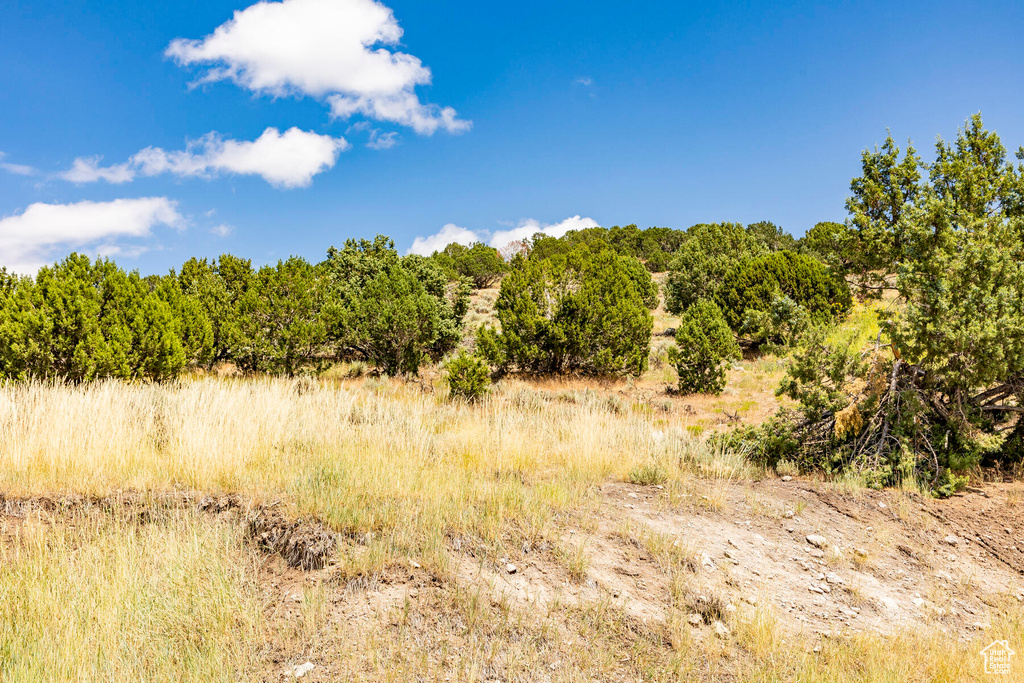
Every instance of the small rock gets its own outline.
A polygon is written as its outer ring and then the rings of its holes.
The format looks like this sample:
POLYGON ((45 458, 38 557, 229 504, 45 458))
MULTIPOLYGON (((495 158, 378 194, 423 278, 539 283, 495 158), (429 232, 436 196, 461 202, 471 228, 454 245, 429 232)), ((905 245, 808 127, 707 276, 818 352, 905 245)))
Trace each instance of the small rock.
POLYGON ((817 549, 808 549, 808 554, 812 557, 822 559, 825 555, 824 551, 817 549))
POLYGON ((787 527, 786 530, 789 533, 793 533, 795 532, 795 528, 791 526, 789 527, 787 527))
POLYGON ((879 501, 878 506, 881 509, 886 509, 887 507, 885 503, 879 501))
POLYGON ((917 597, 912 601, 915 606, 920 607, 924 605, 926 601, 923 598, 917 597))
POLYGON ((781 480, 785 482, 791 481, 792 479, 792 477, 788 475, 784 475, 786 476, 781 477, 781 480))
POLYGON ((843 579, 834 573, 830 573, 825 577, 827 582, 830 584, 838 585, 842 585, 844 583, 843 579))
POLYGON ((731 550, 727 550, 725 551, 724 552, 724 556, 734 562, 738 562, 734 552, 731 550))
POLYGON ((713 625, 715 631, 715 635, 721 638, 726 638, 730 636, 731 632, 729 628, 723 623, 719 621, 715 621, 713 625))
POLYGON ((734 604, 730 603, 725 606, 725 612, 728 613, 735 613, 737 608, 734 604))
POLYGON ((946 543, 952 546, 956 546, 958 544, 958 540, 956 536, 952 535, 948 535, 942 540, 946 543))
POLYGON ((862 548, 855 548, 854 553, 857 557, 864 558, 868 557, 868 552, 862 548))
POLYGON ((511 563, 505 564, 505 569, 508 574, 516 574, 518 570, 517 566, 511 563))
POLYGON ((410 564, 412 568, 416 569, 420 569, 421 565, 417 562, 413 560, 410 560, 410 564))
POLYGON ((786 509, 783 514, 783 517, 787 519, 791 519, 795 516, 795 512, 792 510, 786 509))
POLYGON ((809 544, 818 548, 824 548, 828 546, 828 542, 826 538, 822 536, 813 534, 806 536, 806 540, 809 544))
POLYGON ((704 624, 703 617, 699 614, 693 613, 688 618, 688 623, 692 626, 698 627, 704 624))
POLYGON ((820 587, 814 584, 812 584, 808 586, 808 590, 811 592, 819 594, 823 594, 824 592, 820 587))
POLYGON ((283 674, 288 677, 302 678, 313 669, 316 668, 314 664, 308 661, 303 664, 292 667, 288 669, 283 674))
POLYGON ((734 540, 730 538, 731 539, 727 539, 727 543, 731 546, 735 548, 738 548, 738 546, 734 540))

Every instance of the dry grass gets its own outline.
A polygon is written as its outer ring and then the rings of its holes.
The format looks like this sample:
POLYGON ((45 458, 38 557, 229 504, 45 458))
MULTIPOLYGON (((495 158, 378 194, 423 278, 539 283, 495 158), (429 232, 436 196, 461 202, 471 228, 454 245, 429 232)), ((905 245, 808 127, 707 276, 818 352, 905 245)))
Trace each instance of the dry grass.
MULTIPOLYGON (((4 680, 278 680, 284 664, 315 650, 319 680, 461 680, 475 681, 700 680, 841 682, 985 680, 977 652, 995 638, 1024 643, 1024 617, 1013 607, 969 642, 932 631, 889 637, 862 634, 819 641, 810 634, 785 632, 762 601, 725 615, 733 635, 721 640, 686 623, 699 570, 698 543, 627 523, 620 534, 649 554, 670 585, 662 619, 640 621, 610 601, 522 604, 457 579, 451 547, 456 540, 493 559, 535 540, 555 538, 567 519, 586 529, 603 482, 631 480, 663 486, 666 503, 725 511, 729 486, 757 475, 740 454, 710 447, 683 411, 659 411, 642 401, 559 385, 541 388, 508 381, 478 406, 448 404, 414 386, 371 378, 317 383, 276 380, 201 379, 164 387, 102 383, 82 387, 0 385, 0 493, 23 496, 75 493, 102 495, 126 489, 157 492, 180 488, 238 493, 319 519, 354 539, 342 545, 328 583, 305 586, 300 607, 290 610, 269 602, 256 551, 242 541, 240 527, 216 516, 159 507, 147 520, 105 512, 84 512, 56 524, 0 518, 0 677, 4 680), (360 586, 411 560, 438 579, 417 596, 357 623, 337 618, 338 602, 358 599, 360 586)), ((586 583, 597 544, 581 541, 560 547, 569 581, 586 583)), ((753 493, 745 504, 775 513, 753 493)))
POLYGON ((235 528, 179 512, 167 514, 145 525, 104 514, 78 515, 59 526, 25 523, 0 549, 0 679, 14 681, 236 681, 255 659, 261 635, 261 604, 254 586, 254 559, 235 528))
POLYGON ((637 467, 655 467, 659 480, 679 480, 685 471, 729 477, 746 467, 740 455, 712 451, 675 424, 672 416, 654 415, 625 400, 589 392, 539 393, 515 382, 500 388, 478 407, 447 403, 410 385, 373 379, 342 383, 306 383, 281 380, 200 379, 169 386, 131 385, 109 382, 73 387, 32 384, 0 385, 0 491, 23 496, 70 492, 100 495, 123 489, 150 491, 183 487, 196 490, 240 492, 260 501, 283 499, 300 515, 312 515, 351 537, 373 532, 374 543, 391 557, 411 557, 443 573, 447 537, 473 537, 500 554, 504 543, 540 538, 558 513, 582 506, 600 482, 625 479, 637 467))

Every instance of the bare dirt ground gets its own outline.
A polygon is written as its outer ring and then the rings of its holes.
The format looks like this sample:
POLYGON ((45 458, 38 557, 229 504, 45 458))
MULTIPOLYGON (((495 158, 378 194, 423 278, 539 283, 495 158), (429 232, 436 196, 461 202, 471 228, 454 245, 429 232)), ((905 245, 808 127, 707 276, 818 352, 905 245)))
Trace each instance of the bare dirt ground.
MULTIPOLYGON (((157 499, 159 505, 194 506, 208 514, 235 517, 265 557, 257 585, 264 595, 269 629, 262 677, 277 681, 307 659, 315 664, 304 680, 324 681, 351 674, 352 644, 366 639, 401 640, 423 648, 423 657, 443 658, 471 645, 463 611, 469 597, 526 614, 601 605, 623 615, 627 637, 664 638, 672 605, 681 610, 694 641, 725 636, 716 622, 742 622, 768 612, 792 638, 810 648, 823 639, 858 634, 892 634, 918 628, 935 628, 952 638, 965 639, 988 628, 994 610, 1024 598, 1024 483, 986 484, 945 501, 904 492, 849 490, 805 479, 771 478, 756 482, 694 482, 684 490, 609 482, 596 491, 592 509, 564 521, 551 536, 526 543, 506 557, 494 558, 467 539, 449 539, 452 572, 441 577, 421 569, 414 558, 370 576, 341 578, 336 548, 358 546, 361 540, 333 536, 314 520, 288 520, 272 507, 255 507, 234 496, 215 497, 176 492, 157 499)), ((154 500, 132 494, 95 500, 81 497, 0 499, 0 533, 9 542, 23 524, 58 524, 73 510, 116 510, 146 524, 154 500)))

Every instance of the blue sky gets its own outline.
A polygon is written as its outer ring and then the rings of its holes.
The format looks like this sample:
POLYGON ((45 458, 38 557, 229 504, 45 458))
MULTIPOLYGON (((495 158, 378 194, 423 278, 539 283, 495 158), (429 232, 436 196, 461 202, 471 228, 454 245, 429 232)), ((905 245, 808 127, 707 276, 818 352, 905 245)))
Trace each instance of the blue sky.
POLYGON ((881 142, 887 129, 927 153, 938 134, 951 138, 966 117, 979 110, 1012 150, 1024 142, 1024 49, 1019 39, 1024 13, 1020 3, 906 2, 547 2, 493 3, 348 0, 287 0, 255 6, 243 2, 12 1, 0 16, 0 264, 28 272, 75 249, 112 255, 125 267, 160 273, 190 257, 232 252, 265 264, 297 253, 315 261, 347 238, 391 234, 400 250, 428 248, 449 238, 497 241, 536 229, 635 223, 683 228, 698 222, 772 220, 798 236, 819 220, 843 220, 843 202, 863 149, 881 142))

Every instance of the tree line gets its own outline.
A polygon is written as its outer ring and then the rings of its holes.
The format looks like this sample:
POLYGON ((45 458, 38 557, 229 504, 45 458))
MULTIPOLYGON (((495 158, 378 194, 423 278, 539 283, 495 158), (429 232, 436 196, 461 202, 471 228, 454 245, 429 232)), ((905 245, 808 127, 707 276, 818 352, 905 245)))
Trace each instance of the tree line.
MULTIPOLYGON (((648 366, 653 309, 658 305, 658 289, 651 276, 672 253, 673 282, 708 276, 686 261, 682 249, 691 244, 714 244, 704 233, 720 227, 696 226, 687 231, 629 226, 572 231, 560 239, 540 234, 505 254, 484 244, 452 245, 430 256, 400 256, 389 237, 346 241, 341 249, 332 247, 318 264, 295 256, 257 269, 250 260, 227 254, 212 260, 192 258, 167 274, 146 276, 119 268, 113 261, 75 253, 30 277, 17 277, 0 269, 0 377, 55 379, 78 382, 102 378, 162 381, 174 378, 187 366, 206 368, 228 361, 244 372, 280 374, 318 373, 335 361, 360 359, 387 375, 415 374, 425 361, 438 361, 465 342, 486 362, 489 372, 566 373, 601 375, 642 374, 648 366), (501 281, 496 310, 499 326, 465 331, 463 322, 472 289, 491 287, 501 281)), ((769 223, 744 227, 725 224, 725 230, 739 230, 759 254, 767 254, 784 234, 769 223)), ((753 277, 748 286, 732 287, 729 302, 737 310, 771 301, 761 278, 753 277)), ((832 304, 813 301, 813 311, 832 304)))

